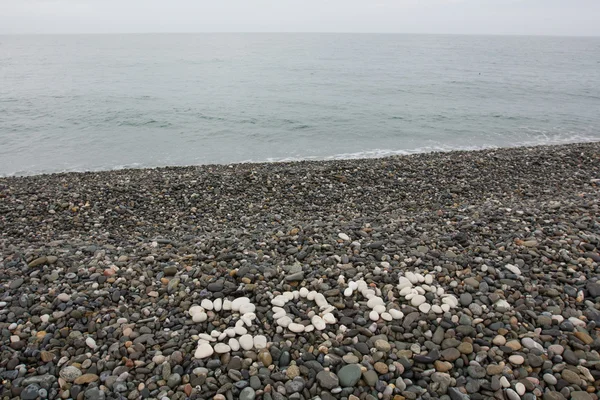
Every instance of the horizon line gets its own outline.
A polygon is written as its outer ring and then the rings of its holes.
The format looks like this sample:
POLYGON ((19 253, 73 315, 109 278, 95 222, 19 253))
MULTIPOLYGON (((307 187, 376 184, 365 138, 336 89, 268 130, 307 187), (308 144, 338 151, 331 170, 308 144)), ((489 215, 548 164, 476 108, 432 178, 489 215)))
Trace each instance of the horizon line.
POLYGON ((86 35, 92 36, 127 35, 166 35, 189 34, 299 34, 348 35, 419 35, 442 36, 502 36, 525 37, 558 37, 581 38, 599 38, 600 34, 594 35, 564 34, 517 33, 437 33, 415 32, 346 32, 342 31, 338 32, 304 31, 186 31, 178 32, 174 31, 166 32, 145 32, 142 31, 138 32, 4 32, 0 32, 0 36, 63 36, 86 35))

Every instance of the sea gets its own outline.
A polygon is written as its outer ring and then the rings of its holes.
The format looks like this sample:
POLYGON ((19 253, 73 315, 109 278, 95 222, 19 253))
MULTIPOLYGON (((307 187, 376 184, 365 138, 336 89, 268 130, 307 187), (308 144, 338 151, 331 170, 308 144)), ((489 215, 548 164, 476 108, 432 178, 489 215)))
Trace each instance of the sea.
POLYGON ((552 37, 379 34, 204 34, 26 35, 0 36, 0 176, 182 165, 367 158, 412 153, 600 141, 600 37, 552 37))

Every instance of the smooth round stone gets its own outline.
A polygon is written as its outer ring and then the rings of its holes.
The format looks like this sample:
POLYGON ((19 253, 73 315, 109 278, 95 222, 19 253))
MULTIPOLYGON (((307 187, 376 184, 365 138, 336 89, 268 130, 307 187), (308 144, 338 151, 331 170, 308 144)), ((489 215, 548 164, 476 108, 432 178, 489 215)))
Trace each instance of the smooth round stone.
POLYGON ((318 307, 327 307, 329 304, 322 293, 317 293, 314 300, 318 307))
POLYGON ((460 294, 460 304, 465 307, 470 305, 472 303, 473 299, 471 294, 467 292, 460 294))
POLYGON ((338 237, 344 241, 350 241, 350 237, 347 234, 343 233, 338 233, 338 237))
POLYGON ((234 328, 235 334, 239 336, 247 334, 247 329, 245 327, 241 326, 235 326, 234 328))
POLYGON ((427 285, 431 285, 433 282, 433 276, 431 274, 427 274, 426 276, 425 274, 424 281, 427 285))
POLYGON ((70 295, 66 293, 62 293, 58 295, 57 298, 59 300, 62 302, 68 302, 70 299, 70 295))
POLYGON ((316 315, 312 317, 311 322, 313 326, 314 326, 316 330, 322 330, 326 329, 326 324, 325 322, 320 316, 316 315))
POLYGON ((310 301, 314 301, 315 298, 317 294, 317 292, 313 290, 314 291, 309 291, 309 292, 306 298, 310 301))
POLYGON ((413 297, 412 297, 410 301, 411 301, 411 305, 415 307, 419 307, 422 304, 426 302, 426 300, 425 296, 421 295, 417 295, 413 297))
POLYGON ((42 323, 47 323, 49 321, 50 317, 48 314, 44 314, 40 316, 40 319, 42 323))
POLYGON ((520 396, 513 390, 509 388, 510 389, 506 389, 506 395, 509 400, 520 400, 520 396))
POLYGON ((369 308, 373 308, 378 305, 383 305, 385 304, 382 298, 375 296, 368 300, 367 305, 369 308))
POLYGON ((499 346, 503 346, 505 345, 507 340, 506 339, 505 337, 501 335, 498 335, 494 337, 492 341, 493 344, 499 346))
POLYGON ((519 396, 523 396, 525 394, 526 390, 526 388, 524 384, 520 382, 519 382, 515 384, 515 390, 519 396))
POLYGON ((432 311, 437 314, 442 314, 444 312, 441 306, 437 305, 432 305, 432 311))
POLYGON ((335 324, 337 321, 335 317, 332 313, 325 313, 322 318, 327 324, 335 324))
POLYGON ((543 379, 547 384, 552 385, 556 385, 558 381, 556 377, 553 375, 549 373, 547 373, 543 375, 543 379))
POLYGON ((369 313, 369 317, 372 321, 376 321, 375 322, 379 320, 379 313, 378 313, 374 310, 369 313))
POLYGON ((211 300, 207 299, 203 299, 201 302, 201 307, 205 309, 206 310, 213 310, 213 304, 211 300))
POLYGON ((375 305, 377 306, 373 307, 373 311, 378 312, 376 313, 381 314, 385 312, 386 311, 386 307, 383 305, 375 305))
POLYGON ((405 276, 411 284, 417 284, 418 282, 418 277, 413 273, 409 271, 408 270, 405 274, 405 276))
POLYGON ((404 315, 400 310, 394 309, 390 309, 389 312, 393 319, 398 320, 403 318, 404 316, 404 315))
POLYGON ((345 297, 349 297, 352 296, 353 292, 353 290, 349 287, 344 290, 344 295, 345 297))
POLYGON ((96 341, 91 337, 87 337, 85 341, 86 345, 91 349, 94 350, 97 348, 96 341))
POLYGON ((254 346, 254 340, 252 336, 248 334, 245 334, 240 337, 239 342, 240 345, 242 349, 247 350, 251 350, 254 346))
POLYGON ((423 303, 418 307, 421 312, 427 314, 431 310, 432 306, 430 304, 426 303, 423 303))
POLYGON ((224 343, 216 343, 214 347, 214 351, 219 354, 229 353, 231 350, 230 346, 224 343))
POLYGON ((393 318, 390 313, 386 312, 382 312, 384 313, 381 313, 381 318, 386 321, 388 321, 388 322, 393 320, 393 318))
POLYGON ((288 326, 288 328, 291 332, 298 333, 304 332, 305 328, 305 326, 304 325, 292 322, 288 326))
POLYGON ((561 345, 555 344, 548 346, 548 350, 552 352, 557 355, 562 355, 564 351, 564 347, 561 345))
POLYGON ((516 365, 522 365, 524 362, 525 361, 523 356, 519 355, 513 355, 509 357, 509 362, 516 365))
POLYGON ((400 290, 401 290, 407 287, 410 288, 414 285, 412 283, 408 278, 404 277, 400 277, 399 280, 399 284, 397 285, 397 289, 400 290))
POLYGON ((254 337, 253 341, 254 347, 258 350, 260 350, 267 347, 267 339, 265 336, 261 335, 258 335, 254 337))
POLYGON ((199 312, 201 313, 194 314, 192 318, 192 321, 195 323, 200 323, 206 321, 208 318, 207 314, 204 312, 199 312))
POLYGON ((230 300, 226 299, 224 301, 223 299, 222 310, 229 311, 232 309, 232 302, 230 300))
POLYGON ((300 287, 299 293, 300 297, 305 298, 308 296, 309 292, 309 291, 306 287, 302 287, 301 289, 300 287))
POLYGON ((213 305, 215 311, 217 312, 221 311, 223 304, 223 300, 220 298, 218 298, 214 300, 213 305))
POLYGON ((544 350, 543 346, 539 343, 535 341, 531 338, 523 338, 521 341, 522 345, 529 349, 537 349, 541 351, 545 351, 544 350))
POLYGON ((284 328, 288 328, 293 322, 291 318, 288 316, 286 315, 276 320, 276 323, 280 326, 284 328))
POLYGON ((440 306, 443 312, 449 312, 451 308, 451 306, 449 304, 445 303, 440 306))
POLYGON ((277 296, 271 300, 271 304, 275 306, 282 307, 286 304, 288 300, 284 297, 280 295, 277 296))
POLYGON ((213 348, 210 344, 206 343, 201 343, 196 350, 195 355, 194 353, 195 358, 201 359, 210 357, 214 352, 213 348))
POLYGON ((237 351, 240 349, 240 345, 238 340, 234 338, 230 338, 228 342, 228 344, 232 351, 237 351))

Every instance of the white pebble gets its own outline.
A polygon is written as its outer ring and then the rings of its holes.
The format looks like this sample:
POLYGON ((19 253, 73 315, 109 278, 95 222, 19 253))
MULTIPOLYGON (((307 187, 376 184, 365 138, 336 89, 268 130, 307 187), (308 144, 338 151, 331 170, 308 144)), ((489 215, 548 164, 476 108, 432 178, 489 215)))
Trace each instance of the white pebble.
POLYGON ((373 307, 373 311, 374 311, 380 314, 386 311, 386 307, 383 305, 375 305, 377 306, 373 307))
POLYGON ((390 309, 389 312, 393 319, 398 320, 403 318, 404 316, 404 315, 400 310, 394 309, 390 309))
POLYGON ((240 336, 243 335, 247 334, 247 330, 244 326, 240 325, 241 326, 235 326, 234 329, 235 333, 240 336))
POLYGON ((198 335, 199 339, 202 340, 208 341, 210 342, 215 341, 214 336, 213 338, 210 334, 202 333, 198 335))
POLYGON ((426 303, 423 303, 418 307, 421 312, 427 314, 431 310, 432 306, 430 304, 426 303))
POLYGON ((372 321, 376 321, 375 322, 379 320, 379 313, 373 310, 369 313, 369 317, 372 321))
POLYGON ((96 341, 91 337, 87 337, 85 341, 86 345, 93 350, 94 350, 97 348, 96 341))
POLYGON ((222 306, 222 310, 226 311, 230 311, 232 308, 232 302, 230 300, 226 299, 223 302, 222 306))
POLYGON ((236 336, 236 333, 234 328, 227 328, 224 332, 224 334, 228 337, 232 338, 232 337, 236 336))
POLYGON ((327 307, 329 304, 326 299, 324 295, 320 293, 316 293, 318 294, 315 297, 315 303, 320 307, 327 307))
POLYGON ((381 314, 381 318, 386 321, 392 321, 393 318, 390 313, 386 312, 382 312, 381 314))
POLYGON ((309 292, 307 288, 306 287, 302 287, 299 291, 299 293, 300 297, 305 298, 307 297, 309 292))
POLYGON ((354 291, 355 290, 358 288, 358 283, 354 281, 350 281, 348 285, 349 288, 354 291))
POLYGON ((48 314, 44 314, 40 316, 40 320, 44 323, 47 323, 49 321, 50 317, 48 314))
POLYGON ((525 394, 526 390, 526 388, 524 384, 520 382, 517 382, 515 386, 516 392, 520 395, 518 396, 522 396, 525 394))
POLYGON ((287 299, 284 297, 280 295, 277 296, 271 300, 271 304, 275 306, 283 307, 287 302, 287 299))
POLYGON ((240 349, 240 345, 237 339, 233 338, 231 338, 230 340, 229 338, 228 344, 232 351, 237 351, 240 349))
POLYGON ((254 337, 254 347, 258 350, 262 349, 267 347, 267 340, 265 336, 261 335, 258 335, 254 337))
POLYGON ((380 297, 375 296, 368 300, 367 305, 369 308, 373 308, 377 305, 383 305, 385 304, 382 298, 380 297))
POLYGON ((224 343, 216 343, 214 347, 214 351, 219 354, 229 353, 231 350, 230 346, 224 343))
POLYGON ((245 334, 240 337, 239 342, 240 345, 242 349, 246 350, 250 350, 252 349, 254 345, 254 341, 251 335, 247 334, 245 334))
POLYGON ((425 296, 421 295, 417 295, 411 298, 413 299, 409 300, 411 301, 411 305, 415 307, 419 307, 421 304, 425 303, 426 299, 425 296))
POLYGON ((190 316, 194 317, 193 316, 198 314, 205 311, 204 310, 201 306, 195 305, 191 307, 190 306, 189 312, 190 316))
POLYGON ((207 299, 203 299, 201 302, 201 307, 205 309, 206 310, 213 310, 213 304, 211 300, 207 299))
POLYGON ((350 237, 346 234, 344 233, 340 233, 339 232, 338 237, 341 239, 345 241, 350 241, 350 237))
POLYGON ((218 338, 221 334, 221 332, 217 330, 213 330, 212 332, 211 330, 210 336, 214 338, 218 338))
POLYGON ((295 333, 299 333, 304 332, 305 328, 304 325, 292 322, 288 325, 288 329, 293 332, 295 333))
POLYGON ((507 269, 511 272, 516 275, 521 275, 521 271, 520 270, 517 266, 509 264, 506 264, 505 267, 507 269))
POLYGON ((411 288, 413 285, 411 281, 406 277, 400 277, 399 279, 399 283, 397 286, 398 289, 401 290, 406 287, 411 288))
POLYGON ((277 325, 282 326, 280 327, 287 328, 293 322, 291 318, 288 316, 286 315, 276 320, 277 325))
POLYGON ((344 296, 348 297, 352 296, 353 292, 353 290, 349 287, 344 290, 344 296))
POLYGON ((440 306, 438 305, 433 305, 432 307, 432 311, 437 314, 442 314, 444 312, 440 306))
POLYGON ((295 298, 295 296, 293 292, 292 292, 287 291, 282 294, 288 301, 294 300, 295 298))
POLYGON ((314 331, 314 326, 312 325, 307 325, 309 326, 305 326, 305 328, 304 332, 310 332, 314 331))
POLYGON ((320 316, 316 315, 312 317, 311 322, 315 329, 320 331, 326 329, 326 324, 325 322, 320 316))
POLYGON ((337 321, 335 317, 332 313, 328 312, 330 313, 325 313, 322 317, 323 320, 328 324, 335 324, 337 321))
POLYGON ((196 323, 200 323, 206 321, 208 317, 206 313, 205 312, 201 312, 201 313, 194 314, 192 318, 192 321, 196 323))
POLYGON ((412 287, 407 286, 407 287, 402 288, 399 293, 402 296, 406 296, 412 293, 413 290, 412 287))
POLYGON ((218 298, 214 300, 213 304, 214 310, 218 312, 221 311, 223 303, 223 300, 220 298, 218 298))
POLYGON ((210 344, 206 343, 202 343, 200 344, 199 344, 197 349, 194 354, 195 358, 201 359, 210 357, 214 352, 213 348, 210 344))
POLYGON ((317 292, 315 291, 310 291, 307 296, 307 300, 312 301, 314 300, 317 294, 317 292))
POLYGON ((433 282, 433 276, 431 274, 427 274, 425 277, 425 282, 427 285, 431 285, 433 282))
POLYGON ((451 308, 449 304, 445 304, 445 303, 441 305, 441 308, 443 312, 449 312, 451 308))

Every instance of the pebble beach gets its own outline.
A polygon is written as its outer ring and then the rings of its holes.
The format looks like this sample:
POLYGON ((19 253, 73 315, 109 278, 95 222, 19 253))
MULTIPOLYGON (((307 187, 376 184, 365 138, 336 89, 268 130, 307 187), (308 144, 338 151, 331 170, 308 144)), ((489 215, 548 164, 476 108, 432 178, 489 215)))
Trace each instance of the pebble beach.
POLYGON ((554 146, 421 154, 377 159, 176 167, 0 178, 0 399, 153 399, 276 400, 287 399, 410 400, 419 399, 598 400, 600 380, 600 142, 554 146))

